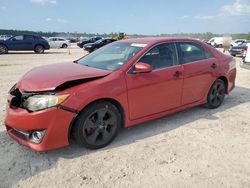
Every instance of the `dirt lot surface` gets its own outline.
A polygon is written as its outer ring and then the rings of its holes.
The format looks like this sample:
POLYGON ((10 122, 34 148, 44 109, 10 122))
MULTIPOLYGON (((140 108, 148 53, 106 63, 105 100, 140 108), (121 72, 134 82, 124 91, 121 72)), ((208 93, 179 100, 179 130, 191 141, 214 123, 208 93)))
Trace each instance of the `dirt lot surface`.
POLYGON ((238 72, 235 90, 227 97, 220 108, 211 110, 201 107, 197 107, 166 117, 136 126, 129 129, 122 130, 114 142, 105 148, 93 151, 82 148, 74 144, 68 147, 44 153, 38 153, 18 144, 7 135, 4 125, 4 118, 7 92, 14 83, 26 72, 32 68, 41 65, 75 60, 84 54, 83 49, 70 49, 71 55, 68 54, 68 50, 63 49, 49 50, 45 54, 37 55, 32 52, 12 53, 0 56, 0 158, 0 187, 99 187, 200 187, 250 187, 250 78, 250 70, 239 68, 239 57, 237 61, 238 72))

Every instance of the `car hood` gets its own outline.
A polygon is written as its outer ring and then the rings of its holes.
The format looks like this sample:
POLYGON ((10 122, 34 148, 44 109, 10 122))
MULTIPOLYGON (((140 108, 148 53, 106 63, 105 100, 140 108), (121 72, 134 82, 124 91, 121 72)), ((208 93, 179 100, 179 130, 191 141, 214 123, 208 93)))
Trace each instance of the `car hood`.
POLYGON ((54 90, 60 86, 61 86, 66 83, 73 81, 83 81, 90 80, 95 78, 102 77, 106 76, 112 72, 112 71, 105 70, 89 67, 82 65, 74 63, 59 63, 61 64, 57 64, 47 65, 35 68, 25 74, 17 84, 17 88, 21 91, 31 92, 50 91, 54 90))

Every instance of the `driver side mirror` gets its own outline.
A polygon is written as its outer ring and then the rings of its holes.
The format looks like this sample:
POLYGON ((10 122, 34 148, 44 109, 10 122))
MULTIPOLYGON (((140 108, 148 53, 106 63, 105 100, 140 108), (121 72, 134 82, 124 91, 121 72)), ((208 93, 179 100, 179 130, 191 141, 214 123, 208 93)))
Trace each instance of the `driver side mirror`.
POLYGON ((152 66, 149 64, 141 62, 138 62, 135 66, 133 72, 134 73, 148 73, 152 71, 152 66))
POLYGON ((12 38, 11 40, 14 41, 16 41, 16 38, 12 38))

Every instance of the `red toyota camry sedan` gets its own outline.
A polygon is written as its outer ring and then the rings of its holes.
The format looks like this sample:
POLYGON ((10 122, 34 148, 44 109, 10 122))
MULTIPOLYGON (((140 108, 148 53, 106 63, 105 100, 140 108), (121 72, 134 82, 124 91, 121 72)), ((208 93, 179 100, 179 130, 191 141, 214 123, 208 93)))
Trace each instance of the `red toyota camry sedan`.
POLYGON ((103 47, 72 63, 64 63, 42 66, 34 69, 25 74, 9 91, 5 123, 9 135, 20 143, 37 151, 45 151, 69 145, 69 139, 73 138, 79 144, 92 149, 104 147, 114 140, 120 127, 128 127, 198 105, 204 105, 211 109, 219 107, 222 103, 225 95, 229 93, 235 86, 236 69, 235 60, 203 42, 187 38, 145 38, 141 39, 130 39, 115 42, 103 47))

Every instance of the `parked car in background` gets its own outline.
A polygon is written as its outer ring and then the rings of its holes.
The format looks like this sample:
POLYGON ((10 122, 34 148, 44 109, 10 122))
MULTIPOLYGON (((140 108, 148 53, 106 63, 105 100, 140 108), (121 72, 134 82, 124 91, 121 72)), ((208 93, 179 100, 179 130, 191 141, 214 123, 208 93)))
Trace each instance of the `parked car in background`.
POLYGON ((223 37, 214 37, 210 39, 207 43, 217 48, 222 48, 223 46, 223 37))
POLYGON ((250 41, 246 41, 236 46, 231 47, 229 50, 229 51, 232 56, 236 56, 237 55, 242 56, 243 52, 243 48, 249 43, 250 43, 250 41))
POLYGON ((9 52, 7 51, 25 51, 34 50, 36 54, 37 53, 44 53, 44 50, 46 50, 50 49, 49 43, 43 38, 41 36, 35 35, 23 34, 25 35, 20 35, 14 36, 6 40, 0 40, 0 54, 5 54, 9 52))
POLYGON ((9 91, 5 122, 8 134, 20 143, 38 151, 50 150, 69 145, 70 138, 74 139, 80 145, 93 149, 104 147, 113 141, 121 127, 129 127, 199 105, 204 105, 208 108, 213 109, 217 108, 223 103, 225 95, 231 92, 235 88, 236 67, 234 58, 224 54, 212 47, 202 42, 188 38, 145 38, 141 39, 135 39, 121 40, 107 45, 72 63, 63 63, 38 67, 25 74, 9 91))
POLYGON ((6 35, 0 35, 0 40, 6 40, 12 36, 6 35))
POLYGON ((86 51, 91 52, 99 48, 115 41, 117 40, 110 38, 106 38, 108 39, 101 39, 93 43, 88 43, 83 46, 83 47, 86 51))
POLYGON ((70 37, 66 39, 71 43, 74 43, 79 42, 79 38, 77 37, 70 37))
POLYGON ((236 39, 231 42, 231 46, 234 47, 239 45, 247 41, 244 39, 236 39))
POLYGON ((207 43, 209 40, 210 39, 203 39, 202 42, 207 43))
POLYGON ((245 47, 243 49, 242 62, 241 60, 240 66, 243 68, 250 69, 250 43, 247 43, 245 47))
POLYGON ((93 37, 91 38, 82 40, 77 43, 77 46, 81 48, 83 48, 84 45, 88 43, 93 43, 103 38, 101 37, 93 37))
POLYGON ((51 48, 68 48, 66 47, 70 46, 70 42, 64 38, 58 37, 50 37, 49 40, 49 44, 51 48))

